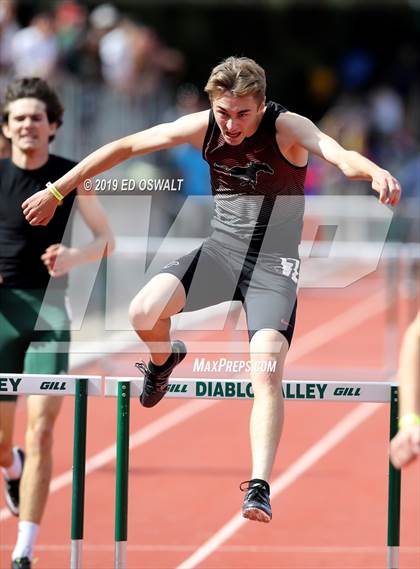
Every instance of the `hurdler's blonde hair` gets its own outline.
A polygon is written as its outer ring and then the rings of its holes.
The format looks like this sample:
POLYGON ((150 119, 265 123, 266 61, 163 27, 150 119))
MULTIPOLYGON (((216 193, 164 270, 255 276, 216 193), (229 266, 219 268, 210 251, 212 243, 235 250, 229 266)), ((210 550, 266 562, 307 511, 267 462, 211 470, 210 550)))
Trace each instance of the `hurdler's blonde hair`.
POLYGON ((264 100, 266 88, 266 79, 265 72, 254 60, 244 57, 235 57, 231 56, 223 61, 213 69, 204 91, 208 94, 210 101, 226 92, 238 97, 252 95, 259 104, 264 100))

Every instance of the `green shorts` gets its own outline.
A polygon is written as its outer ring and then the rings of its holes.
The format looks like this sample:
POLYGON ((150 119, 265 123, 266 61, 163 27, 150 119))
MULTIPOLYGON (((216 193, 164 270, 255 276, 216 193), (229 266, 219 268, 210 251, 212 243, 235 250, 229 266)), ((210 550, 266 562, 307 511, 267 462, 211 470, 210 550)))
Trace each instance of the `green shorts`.
MULTIPOLYGON (((70 335, 70 322, 66 306, 65 291, 49 291, 43 303, 45 291, 34 289, 11 289, 0 287, 0 373, 60 374, 68 371, 70 335)), ((2 396, 0 391, 0 400, 15 401, 15 396, 2 396)))

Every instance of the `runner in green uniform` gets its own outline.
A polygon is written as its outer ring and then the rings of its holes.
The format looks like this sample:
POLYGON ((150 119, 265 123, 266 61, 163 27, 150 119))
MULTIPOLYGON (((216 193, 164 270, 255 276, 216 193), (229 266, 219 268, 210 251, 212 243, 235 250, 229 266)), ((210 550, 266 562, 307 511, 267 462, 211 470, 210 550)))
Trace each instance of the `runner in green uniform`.
MULTIPOLYGON (((86 194, 90 199, 79 199, 84 193, 83 189, 75 186, 58 209, 54 222, 47 227, 32 227, 27 224, 20 206, 21 202, 43 188, 48 181, 63 174, 76 163, 49 153, 49 145, 62 121, 63 109, 57 95, 43 80, 35 78, 23 78, 14 81, 7 87, 2 105, 2 121, 3 133, 11 142, 11 157, 0 160, 0 373, 64 373, 68 370, 69 318, 66 303, 67 274, 73 267, 99 259, 113 249, 113 236, 103 209, 94 194, 86 194), (76 206, 94 237, 92 242, 79 249, 70 247, 71 215, 76 206)), ((62 401, 59 397, 29 396, 27 400, 28 420, 26 435, 26 451, 12 446, 16 397, 0 397, 0 466, 4 477, 6 502, 12 513, 19 517, 18 539, 12 554, 12 569, 30 569, 33 547, 47 500, 52 464, 52 445, 53 429, 62 401)))

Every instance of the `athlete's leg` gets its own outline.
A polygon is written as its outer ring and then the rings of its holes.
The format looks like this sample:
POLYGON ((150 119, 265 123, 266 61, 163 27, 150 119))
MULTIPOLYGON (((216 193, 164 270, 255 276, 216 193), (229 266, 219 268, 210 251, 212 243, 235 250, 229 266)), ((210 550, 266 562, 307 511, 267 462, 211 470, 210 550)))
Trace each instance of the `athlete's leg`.
POLYGON ((250 480, 240 485, 241 490, 246 491, 242 508, 242 514, 246 519, 268 523, 272 518, 269 481, 283 426, 283 401, 281 383, 285 357, 288 349, 288 341, 281 333, 273 329, 260 329, 252 338, 250 347, 252 367, 251 376, 254 394, 254 399, 250 422, 250 434, 252 454, 252 476, 250 480))
MULTIPOLYGON (((52 467, 52 446, 54 425, 62 403, 62 397, 30 395, 27 401, 26 460, 21 485, 21 503, 20 520, 39 524, 46 504, 52 467)), ((26 354, 24 368, 26 373, 43 374, 67 373, 68 367, 68 353, 70 337, 68 316, 63 292, 49 293, 48 299, 40 293, 35 297, 37 312, 42 323, 43 329, 33 330, 31 343, 26 354)))
POLYGON ((6 398, 2 399, 0 396, 0 470, 3 475, 4 481, 4 496, 8 508, 14 516, 19 516, 20 488, 20 481, 22 474, 25 456, 21 448, 12 448, 14 423, 16 406, 16 397, 6 398))
POLYGON ((52 451, 53 429, 62 401, 62 397, 29 396, 27 401, 28 421, 26 433, 26 459, 20 485, 20 510, 17 541, 12 554, 12 560, 26 559, 31 560, 33 548, 47 501, 52 468, 52 451))
POLYGON ((283 425, 283 401, 281 385, 285 359, 292 339, 296 314, 296 291, 297 281, 285 269, 283 274, 283 259, 270 255, 263 255, 254 268, 251 278, 246 273, 244 280, 244 306, 246 311, 248 328, 251 332, 250 350, 253 367, 252 379, 255 398, 251 418, 251 442, 253 461, 253 477, 268 481, 270 476, 283 425), (262 361, 268 365, 270 361, 275 363, 274 371, 269 368, 265 371, 256 371, 255 367, 262 361))
POLYGON ((17 448, 12 448, 14 420, 16 407, 16 397, 0 397, 0 469, 3 475, 4 481, 4 492, 6 503, 12 514, 17 516, 19 513, 20 491, 20 481, 23 469, 24 455, 22 450, 17 448))
POLYGON ((226 300, 232 300, 236 285, 236 279, 234 274, 225 259, 225 250, 208 238, 199 249, 197 249, 165 266, 161 272, 145 285, 131 303, 129 314, 131 322, 138 335, 149 347, 152 363, 158 366, 163 365, 171 352, 171 346, 169 337, 170 327, 170 317, 184 310, 192 311, 211 306, 226 300))
POLYGON ((16 404, 16 398, 7 398, 5 397, 0 400, 0 467, 3 469, 7 469, 12 466, 13 460, 12 444, 13 440, 13 433, 16 404))
POLYGON ((28 414, 28 422, 26 434, 26 461, 21 483, 21 494, 20 521, 29 521, 39 524, 43 514, 47 500, 52 467, 53 428, 61 406, 62 397, 38 396, 28 396, 27 406, 28 414))
MULTIPOLYGON (((31 560, 32 552, 47 501, 53 461, 52 449, 54 425, 62 403, 62 397, 28 396, 27 404, 26 457, 20 488, 20 516, 17 541, 11 559, 27 558, 31 560)), ((37 330, 34 321, 31 336, 31 343, 26 353, 24 367, 25 373, 46 374, 66 373, 68 366, 68 352, 70 337, 68 316, 62 291, 50 292, 45 298, 42 290, 33 294, 29 293, 31 306, 41 325, 37 330)))
POLYGON ((284 363, 293 334, 296 310, 296 283, 288 275, 276 274, 277 266, 258 264, 249 280, 249 274, 245 274, 243 286, 248 329, 251 336, 250 349, 252 364, 252 379, 254 394, 254 399, 250 422, 250 432, 252 455, 252 478, 247 487, 242 510, 244 517, 258 521, 269 522, 272 516, 269 496, 270 490, 268 482, 271 474, 283 426, 283 409, 282 382, 284 363))
MULTIPOLYGON (((31 318, 26 303, 21 300, 19 293, 12 289, 0 288, 0 372, 14 374, 22 372, 25 353, 28 343, 26 332, 27 323, 31 324, 31 318)), ((17 396, 0 396, 0 466, 4 479, 4 486, 6 502, 13 515, 18 515, 19 509, 20 479, 22 471, 23 452, 19 449, 12 449, 14 424, 17 396)))
POLYGON ((285 337, 279 331, 267 329, 256 332, 251 341, 250 348, 252 367, 251 377, 254 394, 254 399, 250 422, 250 432, 252 456, 252 477, 268 481, 270 477, 282 430, 284 413, 283 409, 282 382, 284 363, 289 346, 285 337))
POLYGON ((152 362, 157 365, 161 365, 165 363, 171 353, 170 334, 170 317, 178 313, 184 308, 186 301, 186 295, 184 287, 181 282, 175 275, 167 273, 160 273, 154 277, 143 287, 130 304, 129 317, 132 325, 138 335, 146 344, 150 351, 152 362))

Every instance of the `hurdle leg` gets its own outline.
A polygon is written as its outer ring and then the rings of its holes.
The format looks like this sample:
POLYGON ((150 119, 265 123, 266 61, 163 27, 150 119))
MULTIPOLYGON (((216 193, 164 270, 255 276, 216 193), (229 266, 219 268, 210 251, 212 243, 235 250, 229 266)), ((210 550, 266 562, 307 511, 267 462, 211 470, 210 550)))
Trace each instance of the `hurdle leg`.
POLYGON ((395 374, 398 363, 398 336, 399 338, 398 324, 400 313, 400 309, 398 301, 398 289, 401 278, 401 267, 398 252, 396 249, 396 255, 388 259, 386 266, 387 273, 386 278, 386 308, 385 312, 386 324, 384 335, 384 352, 385 356, 384 367, 384 372, 386 376, 391 376, 395 374))
POLYGON ((74 427, 73 465, 72 488, 72 512, 71 535, 71 569, 81 569, 82 565, 82 554, 84 515, 85 466, 86 460, 86 439, 87 417, 87 391, 88 381, 84 379, 77 379, 76 383, 74 427))
MULTIPOLYGON (((400 470, 394 468, 391 462, 389 462, 388 508, 388 516, 387 569, 398 569, 399 565, 400 526, 401 487, 401 474, 400 470)), ((390 413, 390 440, 394 437, 398 430, 398 388, 395 386, 391 386, 390 413)))
POLYGON ((126 565, 127 529, 128 505, 128 484, 129 462, 129 443, 130 421, 130 382, 122 382, 118 384, 118 407, 117 430, 116 487, 115 524, 115 569, 125 569, 126 565))

